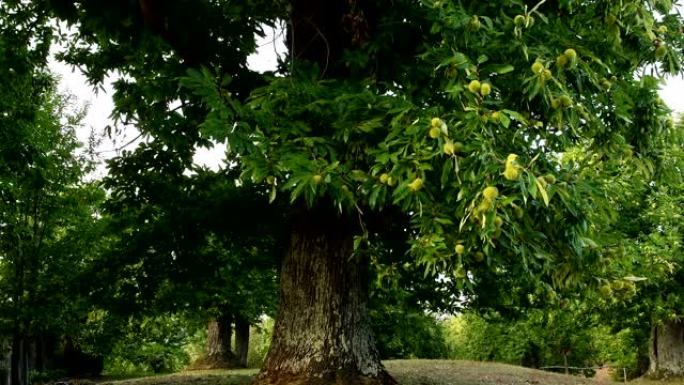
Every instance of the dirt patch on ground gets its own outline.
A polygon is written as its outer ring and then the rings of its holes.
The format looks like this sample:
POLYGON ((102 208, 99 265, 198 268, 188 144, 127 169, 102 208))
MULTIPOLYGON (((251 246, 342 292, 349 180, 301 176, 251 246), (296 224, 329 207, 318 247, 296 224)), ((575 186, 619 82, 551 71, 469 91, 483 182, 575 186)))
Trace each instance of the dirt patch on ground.
POLYGON ((543 385, 581 385, 598 384, 594 380, 582 377, 551 373, 512 365, 485 362, 438 360, 399 360, 385 362, 389 371, 402 385, 532 385, 536 384, 543 385))
MULTIPOLYGON (((384 363, 392 376, 402 385, 598 385, 616 384, 608 378, 594 379, 546 372, 512 365, 484 362, 440 360, 392 360, 384 363)), ((148 377, 129 380, 103 382, 102 384, 121 385, 178 385, 182 384, 201 385, 247 385, 257 373, 257 369, 242 369, 240 370, 218 370, 204 371, 200 370, 180 373, 169 375, 148 377)))
POLYGON ((610 368, 604 367, 606 368, 597 369, 595 374, 594 379, 598 384, 612 383, 613 381, 611 370, 610 368))

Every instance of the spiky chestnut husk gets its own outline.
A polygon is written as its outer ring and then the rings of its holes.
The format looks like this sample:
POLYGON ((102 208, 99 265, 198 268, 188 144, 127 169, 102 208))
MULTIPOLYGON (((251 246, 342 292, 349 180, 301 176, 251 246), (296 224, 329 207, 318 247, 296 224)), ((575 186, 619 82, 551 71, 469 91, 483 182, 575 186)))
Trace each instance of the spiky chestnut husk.
POLYGON ((387 183, 389 179, 389 175, 386 173, 384 173, 380 175, 379 179, 380 183, 384 184, 388 184, 387 183))
POLYGON ((488 186, 483 190, 483 194, 484 198, 491 201, 497 198, 499 194, 499 192, 497 188, 493 186, 488 186))
POLYGON ((490 94, 491 92, 491 85, 488 83, 482 83, 480 87, 480 93, 482 96, 486 96, 490 94))
POLYGON ((570 62, 574 61, 577 57, 577 53, 574 49, 570 48, 569 48, 565 50, 564 54, 570 62))
POLYGON ((421 189, 423 185, 423 180, 420 178, 415 178, 414 181, 409 184, 408 183, 408 188, 413 191, 417 191, 421 189))
POLYGON ((532 64, 530 68, 531 68, 532 72, 536 74, 540 74, 544 69, 544 64, 539 61, 534 61, 536 62, 532 64))
POLYGON ((519 27, 521 27, 525 26, 526 20, 525 16, 523 15, 516 15, 514 18, 514 24, 519 27))

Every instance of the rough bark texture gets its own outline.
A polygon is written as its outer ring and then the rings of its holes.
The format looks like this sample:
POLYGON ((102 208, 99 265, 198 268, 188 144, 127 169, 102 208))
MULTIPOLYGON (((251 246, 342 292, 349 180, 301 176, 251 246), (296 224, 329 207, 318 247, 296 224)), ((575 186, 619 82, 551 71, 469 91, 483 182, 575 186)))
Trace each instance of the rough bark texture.
POLYGON ((233 318, 231 314, 224 314, 215 321, 209 324, 208 353, 210 355, 219 355, 232 356, 232 326, 233 318))
POLYGON ((8 347, 0 341, 0 369, 5 368, 5 371, 0 370, 0 373, 4 374, 6 378, 0 378, 0 385, 11 384, 23 384, 28 383, 28 371, 35 371, 41 372, 53 368, 55 359, 54 353, 55 347, 55 340, 52 336, 23 337, 19 335, 15 335, 12 339, 8 341, 8 347))
POLYGON ((0 339, 0 369, 0 385, 9 385, 11 380, 11 375, 10 371, 11 363, 11 340, 0 339))
POLYGON ((56 340, 53 336, 45 335, 41 335, 33 338, 31 350, 31 359, 29 363, 29 367, 37 371, 45 371, 52 368, 54 365, 55 356, 54 358, 56 340))
POLYGON ((290 245, 282 265, 279 295, 280 305, 270 349, 262 370, 254 383, 260 385, 304 384, 308 385, 337 384, 392 384, 396 383, 388 374, 381 363, 372 336, 366 309, 367 286, 366 281, 367 263, 352 258, 354 228, 349 221, 340 219, 333 213, 316 213, 308 212, 299 218, 292 231, 290 245))
POLYGON ((12 339, 12 345, 10 362, 10 385, 23 385, 27 383, 27 366, 25 350, 25 340, 16 332, 12 339))
POLYGON ((247 366, 248 353, 250 328, 249 322, 244 318, 240 316, 236 316, 235 321, 235 353, 238 365, 246 368, 247 366))
POLYGON ((650 365, 648 375, 655 378, 673 377, 678 376, 684 376, 684 323, 678 322, 668 321, 660 325, 653 327, 651 334, 650 349, 650 365))
POLYGON ((206 355, 195 361, 188 369, 191 370, 202 370, 239 367, 237 361, 232 349, 232 326, 233 318, 231 313, 225 313, 216 319, 208 322, 207 331, 207 338, 206 355))

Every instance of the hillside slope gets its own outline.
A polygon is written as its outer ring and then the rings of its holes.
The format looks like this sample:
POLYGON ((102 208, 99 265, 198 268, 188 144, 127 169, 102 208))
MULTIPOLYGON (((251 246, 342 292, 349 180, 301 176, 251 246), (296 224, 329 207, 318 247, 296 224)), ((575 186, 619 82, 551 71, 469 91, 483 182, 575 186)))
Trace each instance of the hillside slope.
MULTIPOLYGON (((552 373, 511 365, 487 362, 439 360, 393 360, 384 362, 390 373, 398 380, 401 385, 532 385, 536 384, 545 385, 578 385, 613 384, 608 382, 596 382, 591 379, 552 373)), ((247 385, 258 371, 251 369, 241 370, 221 370, 184 372, 175 374, 117 381, 105 382, 101 385, 178 385, 182 384, 203 385, 247 385)))
POLYGON ((488 362, 437 360, 397 360, 384 362, 392 375, 403 385, 528 385, 535 384, 572 385, 599 384, 591 379, 577 376, 571 376, 547 372, 518 366, 488 362))

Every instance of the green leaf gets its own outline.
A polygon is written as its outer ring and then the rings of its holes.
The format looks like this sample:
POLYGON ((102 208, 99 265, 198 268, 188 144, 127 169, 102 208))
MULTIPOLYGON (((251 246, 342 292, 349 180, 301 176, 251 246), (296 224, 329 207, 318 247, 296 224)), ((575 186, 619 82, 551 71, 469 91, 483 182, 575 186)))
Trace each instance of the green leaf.
POLYGON ((628 276, 623 277, 624 280, 635 282, 639 282, 648 280, 648 278, 644 277, 628 276))
POLYGON ((515 67, 513 65, 507 64, 499 64, 497 65, 493 65, 485 66, 482 71, 485 73, 495 74, 499 74, 500 75, 508 73, 514 71, 515 67))
POLYGON ((274 199, 275 200, 277 192, 277 189, 274 187, 272 187, 269 193, 269 203, 273 203, 274 199))

